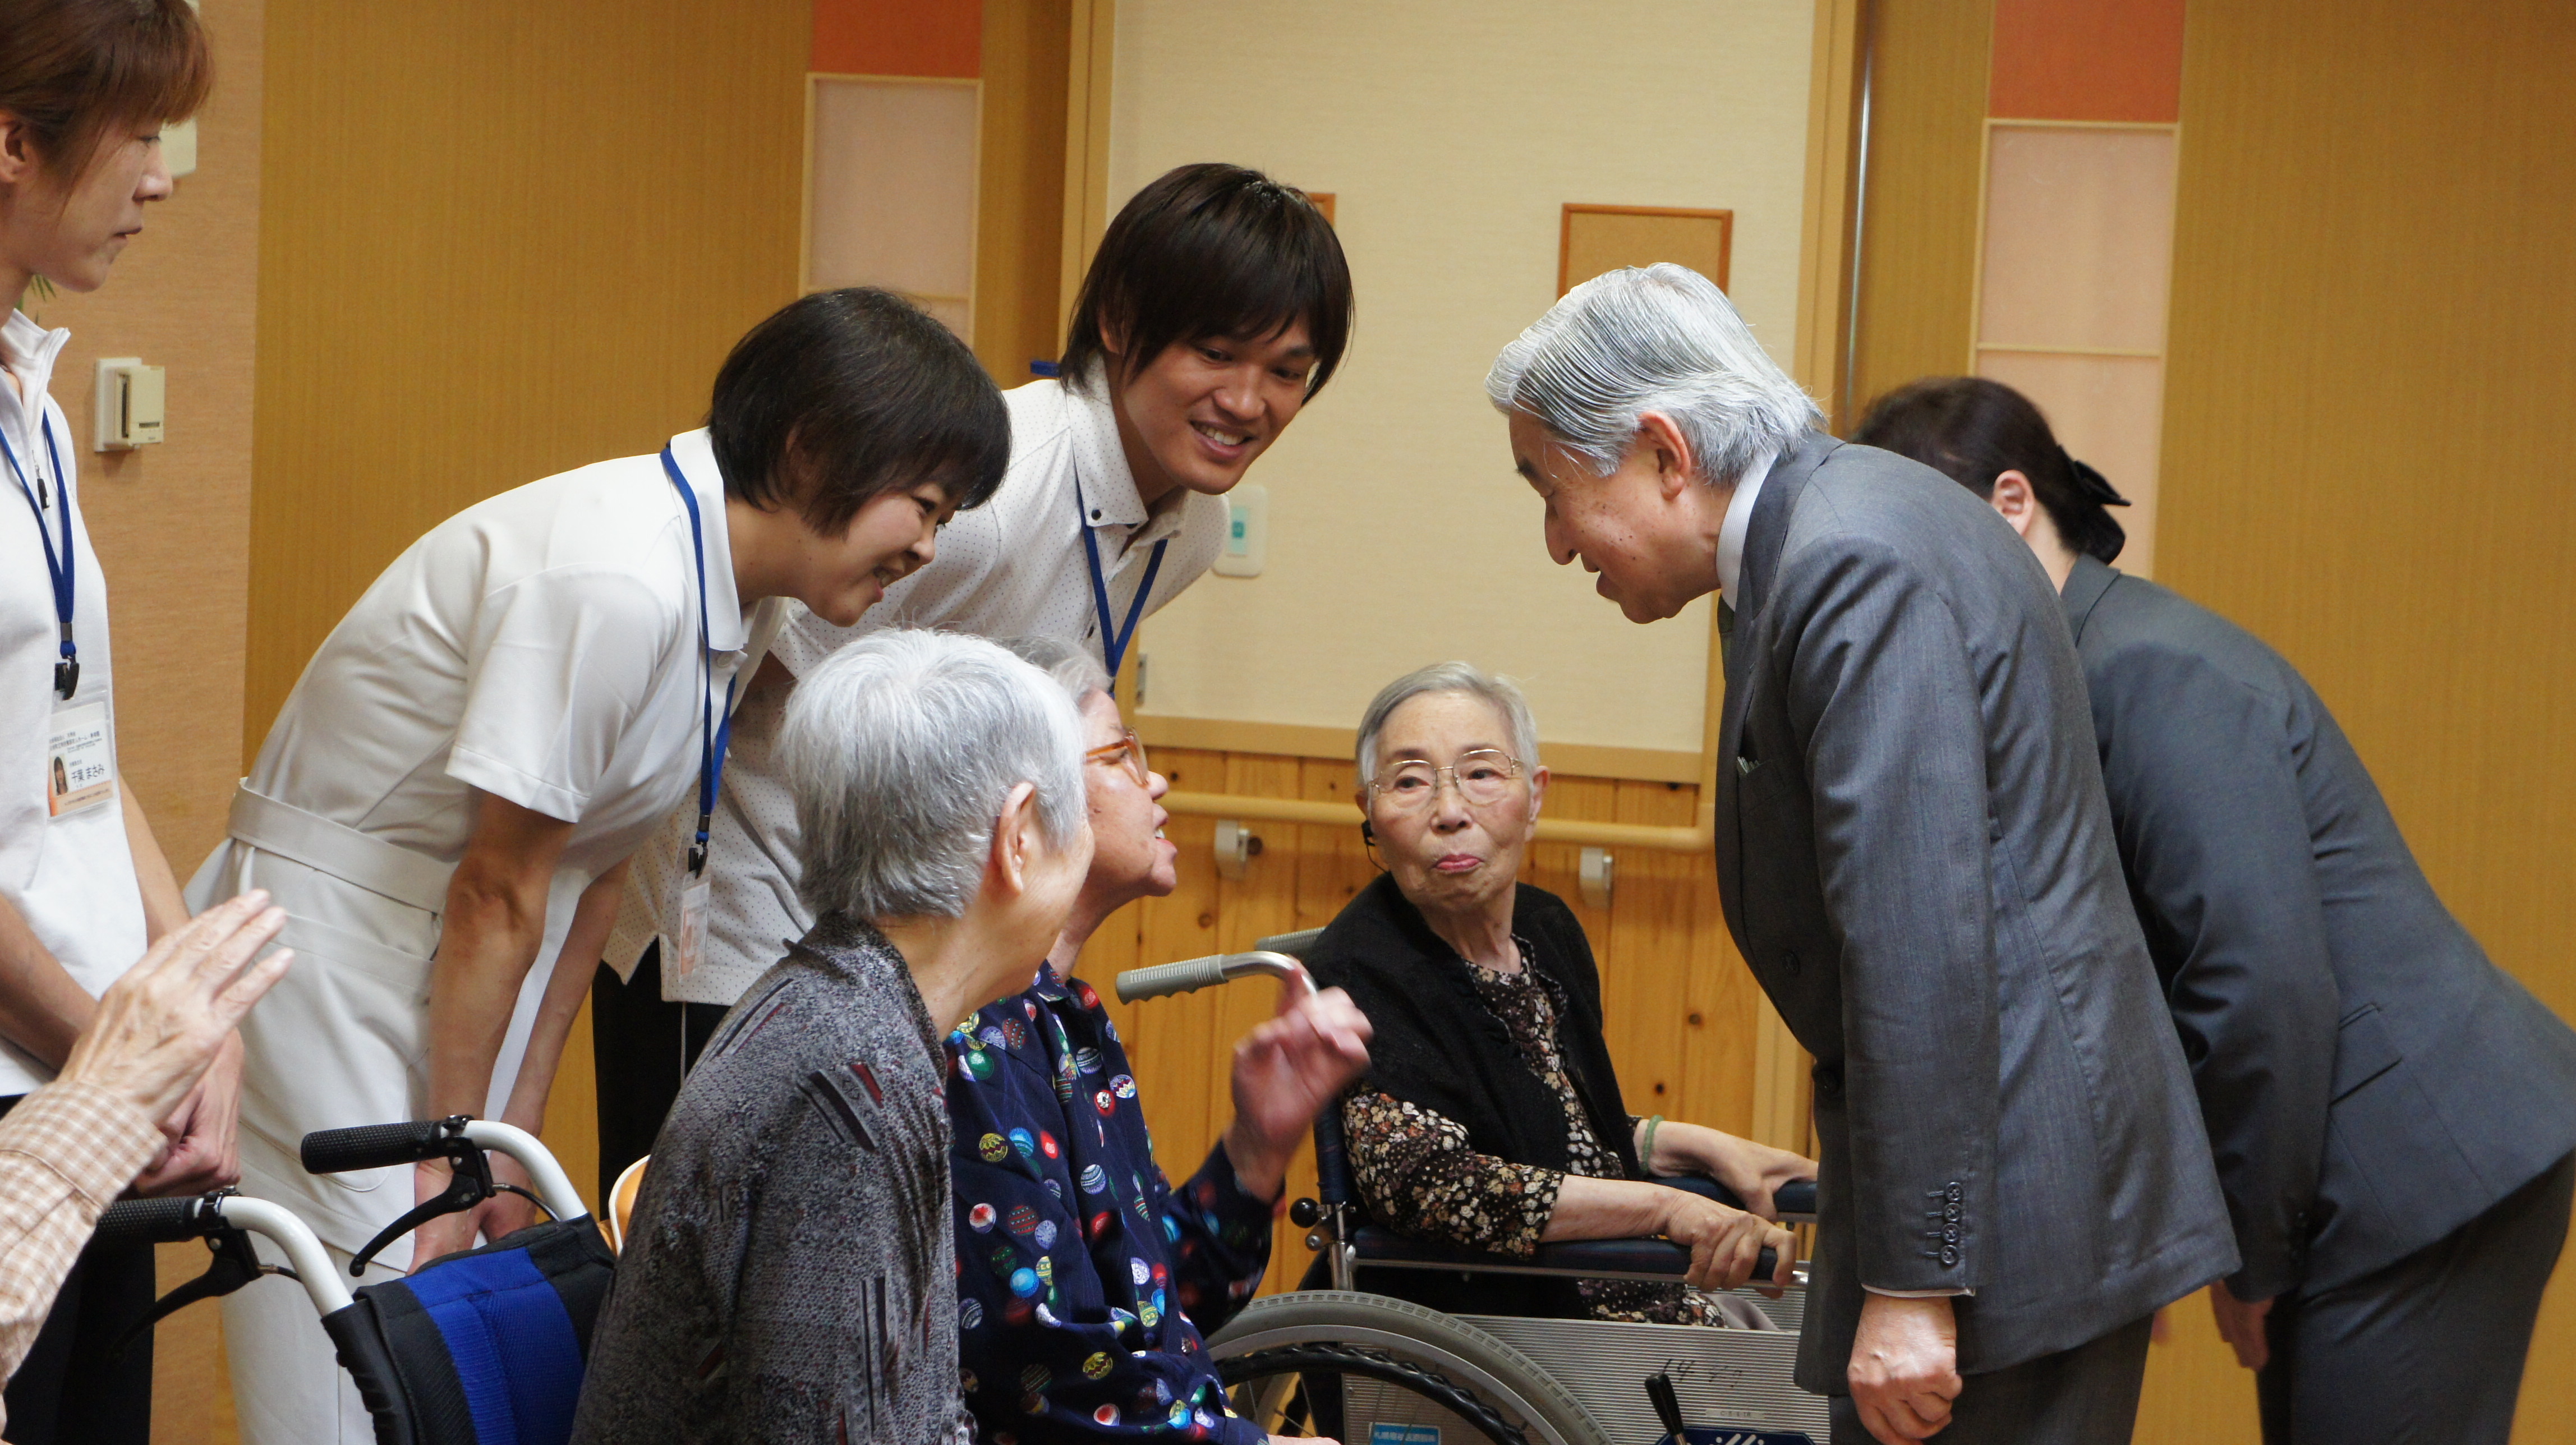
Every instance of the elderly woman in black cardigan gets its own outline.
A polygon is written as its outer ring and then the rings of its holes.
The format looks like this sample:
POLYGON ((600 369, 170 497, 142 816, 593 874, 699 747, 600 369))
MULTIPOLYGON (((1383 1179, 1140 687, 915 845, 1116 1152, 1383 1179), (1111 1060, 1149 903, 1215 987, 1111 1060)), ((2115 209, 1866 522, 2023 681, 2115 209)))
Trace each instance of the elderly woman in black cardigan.
MULTIPOLYGON (((1763 1246, 1778 1250, 1777 1284, 1788 1283, 1794 1241, 1769 1219, 1775 1187, 1816 1173, 1811 1160, 1696 1125, 1628 1114, 1604 1043, 1597 971, 1579 922, 1557 896, 1516 881, 1547 786, 1526 702, 1512 684, 1455 661, 1422 669, 1387 686, 1368 707, 1359 734, 1360 806, 1387 873, 1357 895, 1322 935, 1307 961, 1319 985, 1345 987, 1375 1027, 1370 1074, 1341 1101, 1356 1188, 1372 1217, 1410 1237, 1526 1258, 1540 1242, 1662 1235, 1693 1250, 1689 1285, 1711 1290, 1745 1284, 1763 1246), (1750 1214, 1646 1180, 1688 1173, 1714 1177, 1749 1202, 1750 1214)), ((1367 1285, 1454 1312, 1542 1314, 1694 1324, 1750 1323, 1695 1290, 1673 1285, 1388 1270, 1367 1285)))

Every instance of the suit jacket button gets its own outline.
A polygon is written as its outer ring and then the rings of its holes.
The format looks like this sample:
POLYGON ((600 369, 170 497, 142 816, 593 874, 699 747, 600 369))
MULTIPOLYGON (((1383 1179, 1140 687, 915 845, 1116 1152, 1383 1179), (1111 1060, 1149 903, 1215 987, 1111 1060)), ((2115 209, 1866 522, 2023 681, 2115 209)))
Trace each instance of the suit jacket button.
POLYGON ((1798 955, 1793 951, 1782 954, 1781 965, 1786 973, 1794 976, 1800 972, 1801 964, 1798 955))
POLYGON ((1959 1251, 1953 1246, 1945 1245, 1940 1254, 1941 1263, 1946 1267, 1956 1267, 1959 1261, 1959 1251))

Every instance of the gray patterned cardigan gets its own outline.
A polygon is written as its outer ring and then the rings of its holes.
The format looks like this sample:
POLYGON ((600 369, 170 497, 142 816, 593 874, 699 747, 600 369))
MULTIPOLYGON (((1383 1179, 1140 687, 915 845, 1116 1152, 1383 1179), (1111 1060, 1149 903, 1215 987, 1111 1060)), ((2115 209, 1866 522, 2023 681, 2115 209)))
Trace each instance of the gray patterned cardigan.
POLYGON ((690 1075, 658 1139, 592 1349, 575 1442, 817 1442, 822 1445, 972 1440, 958 1397, 956 1303, 946 1161, 949 1140, 938 1038, 902 959, 880 934, 861 922, 829 916, 742 997, 690 1075))

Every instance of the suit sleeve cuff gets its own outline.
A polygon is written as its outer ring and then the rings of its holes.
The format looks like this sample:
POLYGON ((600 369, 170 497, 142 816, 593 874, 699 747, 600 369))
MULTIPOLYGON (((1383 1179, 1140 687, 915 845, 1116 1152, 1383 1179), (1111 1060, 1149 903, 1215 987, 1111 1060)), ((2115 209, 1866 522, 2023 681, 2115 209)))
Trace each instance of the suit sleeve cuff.
POLYGON ((1957 1287, 1918 1289, 1885 1289, 1864 1285, 1864 1292, 1884 1297, 1909 1299, 1974 1297, 1975 1289, 1957 1287))

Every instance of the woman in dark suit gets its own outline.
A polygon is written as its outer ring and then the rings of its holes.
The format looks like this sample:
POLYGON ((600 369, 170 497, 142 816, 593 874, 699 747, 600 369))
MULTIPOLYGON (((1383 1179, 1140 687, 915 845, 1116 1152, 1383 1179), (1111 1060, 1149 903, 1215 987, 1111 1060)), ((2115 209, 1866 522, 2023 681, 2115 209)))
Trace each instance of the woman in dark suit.
POLYGON ((2251 634, 2161 586, 2111 569, 2125 536, 2106 508, 2126 503, 2099 474, 2068 456, 2027 398, 1991 380, 1948 377, 1917 382, 1877 402, 1855 439, 1932 465, 1986 499, 2024 538, 2059 591, 2084 669, 2119 852, 2194 1078, 2243 1263, 2211 1292, 2221 1331, 2257 1378, 2266 1442, 2505 1442, 2541 1292, 2567 1230, 2576 1148, 2576 1035, 2492 962, 2434 894, 2354 748, 2299 672, 2251 634))
MULTIPOLYGON (((1547 783, 1528 708, 1516 686, 1455 661, 1423 668, 1384 687, 1364 714, 1356 745, 1367 834, 1387 870, 1327 926, 1307 960, 1318 986, 1343 986, 1374 1027, 1369 1073, 1341 1101, 1356 1189, 1370 1213, 1399 1234, 1524 1258, 1541 1242, 1662 1235, 1694 1251, 1688 1284, 1713 1289, 1745 1284, 1763 1246, 1778 1252, 1775 1284, 1788 1284, 1794 1241, 1769 1218, 1776 1186, 1816 1175, 1812 1160, 1700 1126, 1627 1113, 1604 1041, 1598 976, 1581 925, 1561 899, 1517 880, 1547 783), (1750 1214, 1647 1180, 1688 1173, 1715 1177, 1753 1206, 1750 1214)), ((1388 1271, 1365 1285, 1452 1312, 1532 1314, 1767 1328, 1768 1321, 1677 1285, 1388 1271)))

